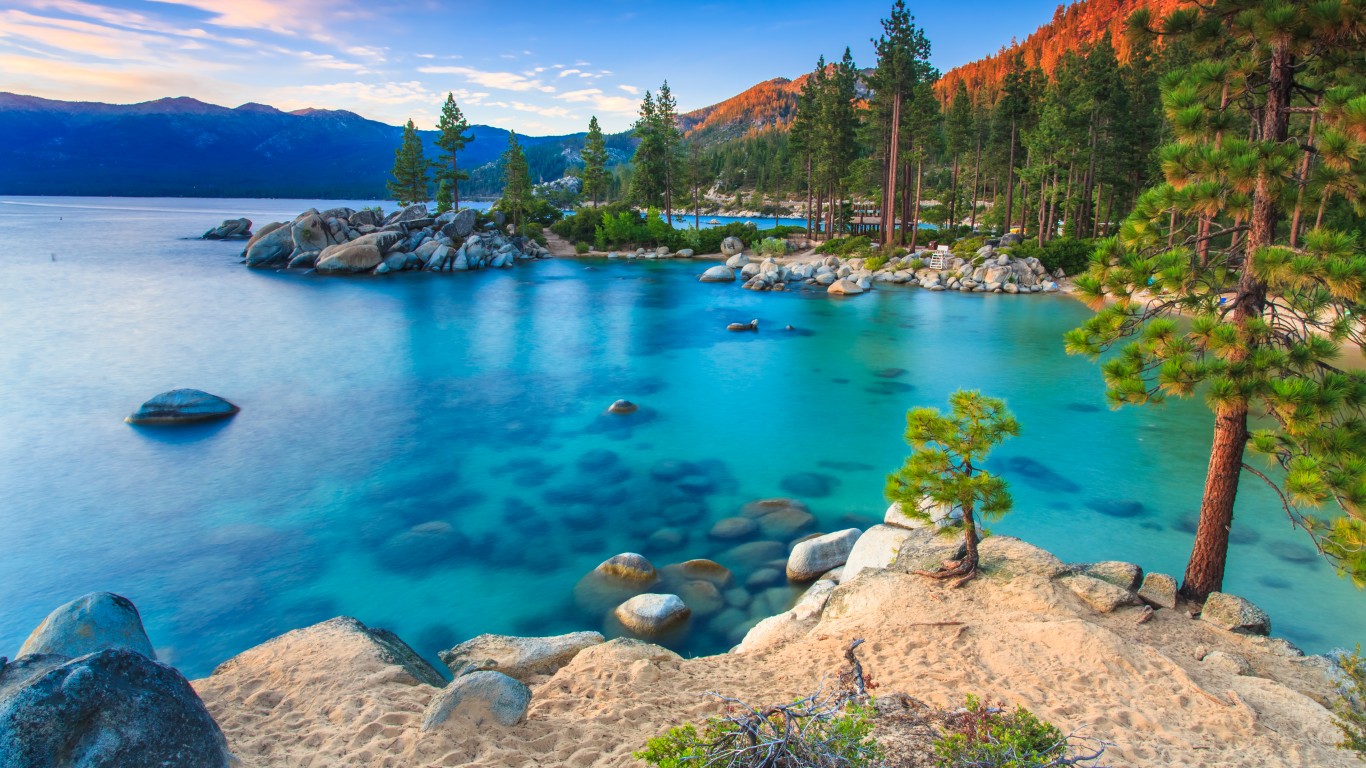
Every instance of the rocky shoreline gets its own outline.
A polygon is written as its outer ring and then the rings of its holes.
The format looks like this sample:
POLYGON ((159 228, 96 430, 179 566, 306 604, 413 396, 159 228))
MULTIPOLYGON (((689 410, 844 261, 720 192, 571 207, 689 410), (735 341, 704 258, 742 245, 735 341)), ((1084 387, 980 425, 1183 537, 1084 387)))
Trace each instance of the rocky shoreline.
POLYGON ((1350 765, 1353 758, 1333 750, 1328 710, 1334 665, 1268 635, 1271 620, 1247 600, 1216 592, 1203 606, 1180 601, 1172 578, 1121 562, 1070 564, 1015 538, 994 536, 982 542, 983 578, 957 590, 913 574, 954 555, 959 543, 909 519, 893 504, 879 525, 805 537, 786 554, 785 579, 807 586, 794 606, 752 625, 728 654, 687 660, 646 641, 685 623, 727 570, 712 561, 691 561, 666 579, 642 556, 625 552, 606 561, 584 580, 595 595, 604 595, 620 639, 610 640, 595 628, 557 637, 478 636, 438 654, 449 670, 439 672, 399 637, 344 616, 290 632, 226 660, 210 677, 189 683, 174 668, 158 662, 133 603, 109 593, 92 594, 57 609, 33 633, 13 662, 0 661, 0 754, 19 756, 8 766, 39 766, 58 744, 75 744, 80 757, 95 761, 117 754, 141 764, 276 766, 315 765, 625 765, 648 736, 714 711, 701 692, 713 689, 770 700, 813 689, 837 658, 835 648, 855 636, 868 639, 869 667, 886 691, 945 701, 973 692, 1025 703, 1067 728, 1090 727, 1126 765, 1350 765))
POLYGON ((323 211, 311 208, 289 222, 273 222, 252 233, 249 219, 231 219, 202 235, 204 240, 247 239, 242 255, 247 267, 262 269, 313 270, 321 274, 385 274, 404 271, 461 271, 511 267, 516 261, 549 258, 549 252, 530 238, 505 234, 503 214, 496 212, 482 223, 479 212, 469 208, 432 216, 424 204, 415 204, 386 215, 377 209, 334 208, 323 211))

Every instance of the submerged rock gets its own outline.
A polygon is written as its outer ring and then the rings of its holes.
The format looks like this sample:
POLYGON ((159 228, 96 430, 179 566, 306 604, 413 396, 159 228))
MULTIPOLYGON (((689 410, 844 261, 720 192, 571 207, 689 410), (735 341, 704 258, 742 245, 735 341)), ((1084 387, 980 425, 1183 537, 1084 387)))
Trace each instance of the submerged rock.
POLYGON ((192 687, 178 671, 127 648, 110 648, 73 659, 55 655, 30 655, 0 667, 0 757, 5 768, 54 768, 60 766, 115 768, 122 766, 190 766, 213 768, 230 765, 225 738, 192 687))
POLYGON ((480 665, 485 669, 499 672, 523 682, 535 675, 551 675, 569 663, 579 653, 585 649, 604 642, 604 636, 597 632, 577 632, 563 635, 542 637, 523 637, 483 634, 438 654, 442 662, 458 676, 472 664, 480 665))
POLYGON ((744 331, 758 331, 758 319, 753 319, 747 323, 741 323, 737 322, 728 324, 727 330, 739 332, 744 331))
POLYGON ((125 597, 106 592, 99 592, 86 595, 61 606, 48 615, 31 633, 17 653, 20 658, 32 655, 54 655, 73 658, 108 649, 129 650, 155 660, 155 653, 143 626, 139 613, 133 603, 125 597))
POLYGON ((629 400, 618 400, 612 403, 607 410, 610 413, 621 415, 634 413, 640 408, 629 400))
POLYGON ((147 425, 163 425, 199 422, 230 417, 240 410, 238 406, 220 397, 195 389, 178 389, 162 393, 145 402, 138 410, 124 420, 130 424, 147 425))
POLYGON ((635 596, 624 602, 615 609, 614 616, 628 631, 639 636, 650 637, 662 634, 688 618, 690 610, 678 595, 648 593, 635 596))
POLYGON ((478 671, 459 677, 434 697, 425 711, 421 728, 427 732, 441 725, 453 716, 479 726, 494 723, 505 726, 516 725, 524 719, 531 700, 531 693, 527 686, 512 677, 496 671, 478 671))

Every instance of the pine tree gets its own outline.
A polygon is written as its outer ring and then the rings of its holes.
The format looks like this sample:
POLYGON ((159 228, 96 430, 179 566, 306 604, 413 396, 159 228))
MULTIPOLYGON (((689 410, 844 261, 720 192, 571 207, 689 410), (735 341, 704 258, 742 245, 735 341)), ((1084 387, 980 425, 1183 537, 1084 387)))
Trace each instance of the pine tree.
POLYGON ((825 68, 824 58, 820 57, 816 69, 805 79, 798 101, 797 109, 790 130, 790 139, 793 149, 801 159, 804 176, 806 196, 806 228, 808 233, 814 233, 815 218, 813 200, 815 190, 814 181, 815 155, 819 148, 818 128, 819 110, 818 95, 825 68))
POLYGON ((903 150, 915 144, 915 139, 907 141, 903 134, 927 125, 927 116, 921 113, 930 94, 927 88, 938 77, 938 73, 929 63, 931 48, 928 38, 915 24, 903 0, 896 0, 888 18, 882 20, 883 35, 873 41, 878 60, 877 66, 869 79, 873 94, 870 106, 869 124, 874 128, 874 141, 880 146, 883 211, 881 226, 884 244, 891 245, 895 236, 895 205, 898 182, 897 174, 903 150))
POLYGON ((952 158, 952 187, 949 199, 948 221, 950 226, 956 226, 961 218, 958 214, 957 206, 959 194, 960 158, 973 150, 974 132, 974 119, 972 103, 965 83, 960 80, 944 116, 945 136, 947 149, 952 158))
MULTIPOLYGON (((1197 601, 1222 587, 1239 480, 1246 471, 1273 486, 1291 523, 1307 531, 1323 556, 1362 585, 1366 579, 1366 373, 1342 368, 1337 359, 1341 347, 1366 342, 1356 317, 1366 308, 1366 256, 1357 235, 1321 228, 1306 233, 1302 247, 1290 247, 1285 224, 1302 152, 1313 150, 1354 178, 1366 178, 1366 95, 1361 87, 1363 0, 1323 0, 1301 5, 1271 0, 1213 0, 1202 7, 1170 14, 1158 31, 1183 37, 1200 53, 1195 64, 1163 84, 1163 103, 1176 141, 1160 151, 1165 182, 1145 192, 1117 236, 1103 242, 1077 289, 1098 308, 1096 316, 1067 336, 1068 351, 1094 356, 1127 341, 1121 352, 1102 365, 1110 399, 1116 406, 1203 394, 1215 417, 1213 442, 1193 549, 1185 573, 1182 594, 1197 601), (1248 444, 1280 468, 1269 475, 1244 462, 1248 444), (1318 116, 1318 138, 1310 142, 1307 124, 1290 118, 1307 112, 1318 116), (1342 512, 1326 520, 1313 511, 1330 503, 1342 512), (1267 429, 1250 431, 1253 413, 1266 417, 1267 429)), ((1152 23, 1143 13, 1135 25, 1152 23)))
POLYGON ((665 150, 664 137, 660 135, 658 113, 654 96, 650 91, 646 91, 641 104, 638 118, 634 126, 634 134, 639 140, 633 160, 632 197, 637 204, 646 207, 657 207, 663 204, 664 198, 665 175, 664 160, 665 150))
POLYGON ((981 468, 992 449, 1005 439, 1019 434, 1019 425, 1002 400, 983 396, 980 392, 959 390, 950 396, 950 413, 946 415, 933 408, 915 408, 908 412, 905 438, 912 451, 902 468, 888 478, 886 495, 889 501, 898 503, 904 515, 930 523, 933 508, 948 509, 951 514, 936 522, 950 530, 962 530, 966 555, 960 560, 948 562, 938 571, 920 573, 937 578, 960 578, 963 582, 976 575, 979 563, 978 546, 978 516, 984 522, 1000 518, 1012 508, 1012 501, 1006 481, 981 468), (961 519, 954 516, 953 511, 961 512, 961 519))
POLYGON ((682 160, 681 155, 682 140, 677 121, 676 102, 666 79, 659 89, 655 103, 655 132, 658 137, 660 156, 660 171, 662 178, 662 192, 665 220, 671 224, 673 220, 673 194, 681 179, 682 160))
POLYGON ((608 158, 603 134, 596 117, 591 116, 582 156, 584 164, 581 178, 583 193, 591 198, 595 209, 607 187, 606 165, 608 158))
POLYGON ((1004 80, 1001 98, 997 103, 993 117, 994 140, 1003 161, 1006 179, 1002 232, 1009 232, 1013 221, 1014 183, 1022 128, 1030 113, 1030 90, 1031 80, 1029 71, 1025 68, 1022 55, 1016 54, 1011 60, 1010 67, 1004 80))
POLYGON ((508 145, 501 158, 504 168, 504 186, 502 196, 497 205, 498 209, 509 215, 514 232, 520 232, 524 222, 524 217, 531 201, 532 187, 526 157, 517 140, 515 132, 509 132, 508 145))
POLYGON ((469 129, 469 125, 451 94, 449 92, 438 122, 438 135, 435 143, 445 152, 438 158, 440 170, 437 175, 440 184, 438 190, 438 213, 459 208, 459 181, 469 177, 458 169, 457 155, 474 137, 465 133, 469 129), (449 198, 443 201, 441 189, 449 186, 449 198))
POLYGON ((387 190, 399 205, 405 206, 430 200, 428 188, 428 164, 424 157, 422 144, 411 118, 404 128, 400 147, 396 151, 394 164, 391 170, 392 181, 386 182, 387 190))

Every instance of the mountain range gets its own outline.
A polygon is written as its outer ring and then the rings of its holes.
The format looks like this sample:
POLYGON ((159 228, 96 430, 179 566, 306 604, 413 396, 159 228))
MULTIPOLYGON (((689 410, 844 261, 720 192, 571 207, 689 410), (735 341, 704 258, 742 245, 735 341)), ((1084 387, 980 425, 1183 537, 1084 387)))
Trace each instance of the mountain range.
MULTIPOLYGON (((243 197, 285 197, 339 199, 382 199, 402 129, 339 110, 309 109, 286 112, 255 102, 228 109, 181 96, 128 105, 60 101, 0 92, 0 195, 52 195, 243 197)), ((1193 0, 1083 0, 1056 11, 1054 19, 1025 39, 989 56, 946 72, 939 88, 948 95, 960 80, 973 92, 993 92, 1015 52, 1048 71, 1065 51, 1094 41, 1107 32, 1120 39, 1125 18, 1142 6, 1161 14, 1193 0)), ((770 79, 719 103, 681 115, 679 125, 689 139, 710 146, 772 130, 785 130, 795 114, 804 77, 770 79)), ((467 192, 495 194, 500 180, 492 165, 507 145, 508 130, 477 124, 469 129, 474 139, 459 156, 463 168, 473 172, 467 192)), ((520 136, 535 182, 556 180, 577 162, 584 133, 561 136, 520 136)), ((613 161, 629 158, 634 141, 625 133, 607 137, 613 161)), ((434 130, 420 132, 428 158, 437 157, 434 130)))

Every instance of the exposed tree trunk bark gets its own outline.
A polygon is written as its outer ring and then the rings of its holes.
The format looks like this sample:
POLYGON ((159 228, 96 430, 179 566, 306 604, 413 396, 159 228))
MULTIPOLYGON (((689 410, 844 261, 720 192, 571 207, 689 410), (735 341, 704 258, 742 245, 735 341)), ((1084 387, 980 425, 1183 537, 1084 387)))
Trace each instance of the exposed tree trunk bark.
POLYGON ((959 175, 959 153, 955 152, 952 159, 952 176, 948 226, 953 227, 957 226, 956 208, 958 191, 959 175))
MULTIPOLYGON (((1290 231, 1290 244, 1291 248, 1298 247, 1299 234, 1304 200, 1311 160, 1311 155, 1310 151, 1305 151, 1301 166, 1298 193, 1290 231)), ((1308 144, 1313 145, 1318 114, 1316 113, 1311 114, 1308 135, 1308 144)))
POLYGON ((915 195, 911 213, 910 224, 911 233, 910 248, 913 252, 917 244, 918 238, 923 175, 923 156, 917 157, 917 165, 915 195))
POLYGON ((888 165, 886 173, 886 186, 884 191, 883 210, 881 220, 883 229, 881 241, 887 248, 892 245, 895 234, 895 223, 893 218, 898 180, 897 176, 899 157, 901 94, 896 92, 893 96, 892 113, 888 151, 888 165))
POLYGON ((908 160, 903 166, 903 188, 901 201, 900 222, 900 245, 906 246, 908 238, 906 228, 911 216, 912 191, 910 165, 908 160))
MULTIPOLYGON (((1235 402, 1220 407, 1216 414, 1215 433, 1196 535, 1181 591, 1190 600, 1203 600, 1210 593, 1221 589, 1227 554, 1229 537, 1244 451, 1248 440, 1248 405, 1235 402)), ((1257 177, 1243 263, 1230 322, 1238 329, 1240 338, 1250 348, 1234 352, 1230 357, 1231 363, 1246 359, 1253 345, 1248 332, 1249 321, 1262 318, 1266 303, 1266 285, 1258 279, 1251 267, 1252 256, 1259 248, 1272 244, 1280 213, 1271 177, 1263 171, 1257 177)), ((1288 109, 1293 81, 1292 58, 1286 42, 1279 42, 1272 48, 1265 106, 1261 116, 1260 134, 1268 141, 1284 142, 1288 132, 1288 109)))
POLYGON ((974 174, 972 194, 970 227, 974 232, 976 229, 978 199, 979 201, 980 177, 981 155, 981 132, 979 127, 977 131, 976 156, 974 168, 974 174))
POLYGON ((1017 123, 1012 117, 1007 170, 1007 179, 1004 220, 1002 234, 1009 233, 1013 219, 1013 202, 1017 123))

